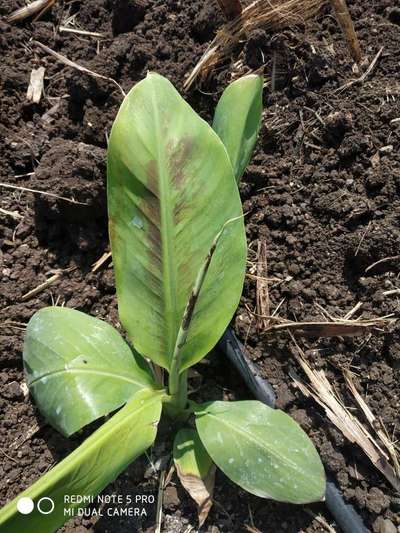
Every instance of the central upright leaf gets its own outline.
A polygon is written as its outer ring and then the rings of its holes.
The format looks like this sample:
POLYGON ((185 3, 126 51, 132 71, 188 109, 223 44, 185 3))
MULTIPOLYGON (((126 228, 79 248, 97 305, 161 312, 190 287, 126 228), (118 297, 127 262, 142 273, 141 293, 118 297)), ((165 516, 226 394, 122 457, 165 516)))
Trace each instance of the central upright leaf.
POLYGON ((184 311, 198 274, 215 238, 228 220, 239 217, 225 227, 214 254, 195 308, 187 341, 181 352, 182 370, 196 363, 216 344, 230 320, 238 304, 243 284, 246 258, 246 246, 241 204, 230 161, 224 146, 212 128, 196 114, 182 98, 169 81, 157 74, 150 74, 129 92, 121 107, 111 132, 108 154, 108 195, 111 242, 121 320, 137 350, 163 367, 169 369, 184 311))

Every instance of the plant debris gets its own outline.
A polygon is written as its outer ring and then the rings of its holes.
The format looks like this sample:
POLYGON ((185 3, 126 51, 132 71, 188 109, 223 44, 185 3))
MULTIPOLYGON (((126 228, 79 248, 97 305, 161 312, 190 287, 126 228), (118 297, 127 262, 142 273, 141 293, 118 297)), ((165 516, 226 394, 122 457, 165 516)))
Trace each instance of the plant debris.
POLYGON ((36 69, 32 69, 30 77, 30 81, 27 92, 27 100, 35 104, 39 103, 43 92, 44 85, 44 81, 45 67, 40 67, 36 69))
POLYGON ((358 38, 354 29, 354 27, 347 5, 345 0, 330 0, 333 8, 335 12, 338 22, 341 27, 347 41, 350 53, 353 59, 358 63, 360 63, 362 57, 361 50, 358 38))
POLYGON ((11 23, 23 20, 27 18, 32 16, 37 15, 34 20, 36 20, 50 9, 54 5, 56 0, 36 0, 16 10, 6 17, 7 22, 11 23))
POLYGON ((398 475, 398 456, 393 446, 386 437, 381 438, 382 432, 376 430, 373 424, 374 417, 361 397, 355 389, 354 385, 349 378, 349 373, 344 374, 347 382, 351 389, 352 393, 356 392, 355 398, 357 402, 367 416, 380 442, 372 435, 359 419, 355 417, 338 396, 323 370, 313 370, 309 365, 302 351, 296 343, 296 349, 292 350, 293 355, 300 365, 310 381, 309 385, 305 384, 294 372, 290 374, 295 384, 305 396, 313 398, 325 411, 328 417, 350 442, 357 444, 369 458, 374 465, 386 478, 396 491, 400 491, 400 479, 398 475), (393 459, 393 453, 396 458, 392 467, 389 461, 393 459), (382 446, 386 447, 390 452, 384 451, 382 446))
POLYGON ((33 44, 37 46, 46 52, 54 57, 60 62, 68 66, 92 76, 98 78, 103 79, 112 83, 119 89, 125 98, 126 94, 120 84, 113 79, 95 72, 71 60, 55 51, 38 41, 33 40, 33 44))
POLYGON ((204 78, 223 61, 229 58, 237 44, 242 40, 246 39, 246 35, 259 28, 271 31, 302 23, 316 14, 325 2, 325 0, 287 0, 283 2, 279 0, 271 0, 267 2, 263 0, 256 0, 243 10, 240 17, 225 24, 218 32, 216 36, 207 48, 204 54, 185 81, 184 87, 187 91, 198 77, 204 78))

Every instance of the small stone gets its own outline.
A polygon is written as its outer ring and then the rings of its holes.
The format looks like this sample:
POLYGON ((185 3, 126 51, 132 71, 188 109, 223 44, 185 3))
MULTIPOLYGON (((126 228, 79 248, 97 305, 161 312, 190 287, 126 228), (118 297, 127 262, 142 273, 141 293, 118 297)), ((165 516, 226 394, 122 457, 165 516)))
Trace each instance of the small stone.
POLYGON ((289 273, 295 276, 299 274, 300 273, 300 269, 299 265, 293 263, 289 265, 288 269, 289 273))
POLYGON ((366 506, 369 511, 379 515, 383 511, 388 508, 390 504, 390 500, 380 489, 376 487, 372 487, 368 493, 366 500, 366 506))
POLYGON ((293 411, 290 414, 295 421, 306 431, 310 430, 312 426, 312 422, 310 418, 308 416, 306 410, 302 409, 297 409, 293 411))
POLYGON ((293 402, 295 398, 294 396, 291 392, 288 386, 284 383, 282 383, 276 392, 277 396, 276 407, 283 410, 292 402, 293 402))
POLYGON ((378 149, 382 153, 391 153, 393 150, 393 145, 387 145, 378 149))
POLYGON ((165 508, 171 510, 173 510, 177 508, 180 504, 180 499, 179 499, 176 487, 175 487, 171 485, 165 489, 164 494, 164 500, 163 498, 165 508))
POLYGON ((25 399, 29 396, 29 390, 28 386, 25 381, 23 381, 20 386, 21 388, 21 390, 25 399))
POLYGON ((22 390, 18 382, 14 381, 13 381, 6 385, 4 392, 3 391, 3 396, 8 399, 13 400, 23 399, 24 395, 22 390))

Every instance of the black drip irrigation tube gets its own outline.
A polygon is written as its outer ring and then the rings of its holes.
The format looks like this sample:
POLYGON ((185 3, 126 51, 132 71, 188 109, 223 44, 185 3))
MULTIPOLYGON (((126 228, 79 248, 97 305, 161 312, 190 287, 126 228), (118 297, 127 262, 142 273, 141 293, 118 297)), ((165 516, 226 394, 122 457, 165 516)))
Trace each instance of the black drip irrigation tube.
MULTIPOLYGON (((238 371, 255 398, 272 408, 275 408, 276 400, 276 395, 270 383, 266 380, 259 376, 258 370, 255 364, 247 357, 241 344, 236 337, 232 329, 228 328, 219 342, 218 347, 223 354, 228 358, 238 371)), ((330 512, 338 525, 344 533, 368 533, 369 530, 366 528, 361 518, 352 505, 346 503, 341 492, 333 481, 328 479, 326 485, 325 502, 330 512)))

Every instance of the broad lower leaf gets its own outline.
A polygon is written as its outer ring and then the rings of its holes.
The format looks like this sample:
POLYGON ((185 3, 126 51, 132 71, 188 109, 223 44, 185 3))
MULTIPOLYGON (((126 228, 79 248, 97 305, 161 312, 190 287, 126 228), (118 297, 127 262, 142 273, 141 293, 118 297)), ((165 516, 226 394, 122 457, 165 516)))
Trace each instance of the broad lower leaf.
POLYGON ((68 436, 94 420, 120 407, 140 389, 153 387, 153 381, 149 371, 139 365, 129 347, 117 331, 107 323, 78 311, 62 307, 47 307, 35 313, 29 322, 26 333, 24 345, 24 366, 28 385, 38 407, 49 423, 63 434, 68 436))
POLYGON ((0 530, 5 533, 33 533, 54 531, 75 515, 73 510, 77 507, 84 507, 88 503, 70 503, 77 500, 77 496, 95 496, 119 475, 127 466, 154 443, 161 410, 162 391, 140 391, 131 401, 86 440, 72 453, 0 511, 0 530), (30 514, 21 514, 17 509, 17 503, 23 497, 33 500, 34 508, 30 514), (47 511, 54 505, 54 509, 48 514, 41 514, 36 507, 41 498, 46 498, 38 505, 47 511))
POLYGON ((173 457, 178 476, 182 484, 187 491, 196 502, 198 506, 199 527, 201 527, 205 521, 212 506, 212 500, 215 478, 215 466, 203 445, 196 430, 190 429, 181 429, 176 435, 174 442, 173 457))
POLYGON ((208 453, 219 468, 232 480, 247 491, 261 497, 270 498, 280 501, 301 504, 323 500, 326 486, 324 469, 318 454, 311 440, 295 421, 282 411, 273 409, 257 401, 223 402, 216 401, 200 406, 196 414, 196 425, 201 439, 208 453))
POLYGON ((222 140, 230 157, 236 180, 239 182, 250 159, 256 142, 261 123, 262 105, 263 77, 252 74, 241 78, 230 84, 223 93, 216 108, 213 123, 213 128, 222 140))
POLYGON ((241 204, 227 153, 221 141, 209 125, 199 117, 181 97, 168 80, 156 74, 150 74, 129 92, 122 105, 112 128, 108 152, 108 200, 111 241, 120 317, 137 351, 169 370, 186 305, 199 273, 215 238, 228 220, 240 217, 225 227, 213 257, 198 300, 188 336, 180 354, 182 370, 196 363, 215 345, 229 322, 239 302, 245 272, 246 246, 241 204))

